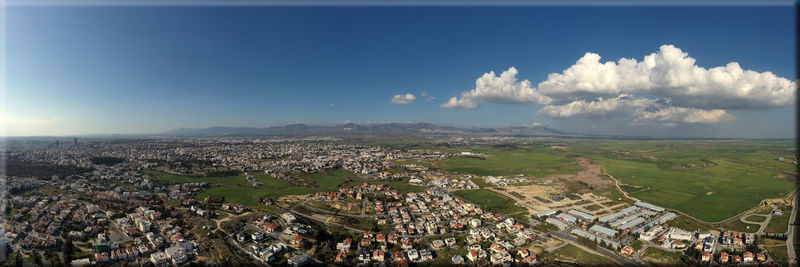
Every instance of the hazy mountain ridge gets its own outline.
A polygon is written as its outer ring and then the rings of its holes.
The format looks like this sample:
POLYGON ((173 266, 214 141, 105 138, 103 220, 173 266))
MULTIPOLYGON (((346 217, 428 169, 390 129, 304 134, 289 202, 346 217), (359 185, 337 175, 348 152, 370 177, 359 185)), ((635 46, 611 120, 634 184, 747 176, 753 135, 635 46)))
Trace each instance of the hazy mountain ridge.
POLYGON ((233 136, 256 135, 292 135, 303 136, 326 135, 363 135, 386 136, 410 136, 433 135, 468 135, 491 136, 560 136, 571 135, 545 126, 525 127, 481 128, 464 128, 438 125, 421 122, 414 123, 389 123, 363 124, 349 123, 331 126, 321 126, 301 124, 290 124, 283 126, 275 126, 262 128, 248 127, 220 127, 198 128, 180 128, 162 133, 166 135, 191 136, 233 136))

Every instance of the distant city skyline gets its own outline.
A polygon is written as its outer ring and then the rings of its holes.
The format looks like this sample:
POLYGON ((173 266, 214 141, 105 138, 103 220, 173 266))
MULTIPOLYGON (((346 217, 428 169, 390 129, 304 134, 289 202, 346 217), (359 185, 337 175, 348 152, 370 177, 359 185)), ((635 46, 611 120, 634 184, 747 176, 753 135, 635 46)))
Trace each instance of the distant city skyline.
POLYGON ((232 127, 264 127, 297 123, 324 125, 347 123, 423 122, 460 127, 546 126, 570 133, 596 135, 731 138, 789 138, 795 136, 796 70, 795 10, 792 5, 763 7, 417 7, 106 7, 84 6, 56 7, 16 6, 6 7, 6 100, 0 116, 7 136, 60 136, 94 134, 150 134, 181 128, 232 127))

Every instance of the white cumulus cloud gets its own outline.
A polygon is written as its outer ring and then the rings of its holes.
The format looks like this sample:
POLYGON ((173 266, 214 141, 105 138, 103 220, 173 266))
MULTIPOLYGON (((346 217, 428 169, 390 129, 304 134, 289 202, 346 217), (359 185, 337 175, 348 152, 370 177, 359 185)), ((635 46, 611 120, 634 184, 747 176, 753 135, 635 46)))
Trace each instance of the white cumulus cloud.
POLYGON ((408 93, 406 94, 402 94, 396 95, 391 99, 391 103, 396 104, 409 104, 414 102, 418 99, 412 94, 408 93))
POLYGON ((512 66, 498 77, 493 72, 487 73, 477 79, 475 88, 461 93, 460 97, 453 97, 440 106, 444 108, 478 108, 482 102, 510 104, 547 104, 538 113, 555 118, 586 117, 627 117, 635 124, 650 121, 673 127, 676 123, 713 123, 733 119, 727 110, 762 109, 791 106, 795 103, 797 82, 776 75, 771 72, 760 72, 744 69, 736 62, 707 69, 696 64, 696 60, 680 49, 672 45, 662 45, 658 51, 645 56, 641 60, 622 58, 617 61, 601 62, 601 56, 595 53, 587 53, 561 73, 552 73, 534 88, 528 80, 516 81, 517 69, 512 66))
POLYGON ((514 67, 511 67, 498 76, 492 71, 483 75, 476 80, 476 85, 473 90, 462 93, 460 97, 453 97, 440 106, 444 108, 455 108, 474 109, 479 107, 481 102, 488 102, 506 104, 540 104, 549 103, 550 99, 538 92, 535 88, 531 87, 531 82, 527 80, 517 81, 518 70, 514 67))
POLYGON ((670 45, 662 45, 658 52, 647 55, 640 63, 635 59, 622 58, 616 62, 610 61, 601 64, 599 54, 587 53, 573 65, 561 73, 551 73, 547 79, 538 85, 540 92, 554 99, 555 104, 601 96, 614 96, 623 93, 645 93, 660 97, 669 97, 676 106, 718 109, 758 109, 794 105, 796 83, 769 72, 759 72, 742 69, 738 63, 732 61, 726 65, 707 69, 696 65, 694 59, 677 47, 670 45))

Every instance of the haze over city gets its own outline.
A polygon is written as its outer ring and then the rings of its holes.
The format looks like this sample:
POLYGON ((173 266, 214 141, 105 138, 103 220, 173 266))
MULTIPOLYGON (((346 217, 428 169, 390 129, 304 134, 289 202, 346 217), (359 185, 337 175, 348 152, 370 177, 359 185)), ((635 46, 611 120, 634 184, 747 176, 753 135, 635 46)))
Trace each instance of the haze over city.
POLYGON ((156 134, 183 127, 200 128, 219 126, 262 127, 299 123, 329 125, 348 123, 425 122, 446 126, 475 127, 544 126, 570 133, 596 135, 732 138, 789 138, 795 136, 795 45, 794 10, 788 6, 754 7, 425 7, 172 7, 76 6, 60 7, 8 6, 7 11, 7 85, 5 109, 2 114, 6 136, 32 136, 102 134, 156 134))

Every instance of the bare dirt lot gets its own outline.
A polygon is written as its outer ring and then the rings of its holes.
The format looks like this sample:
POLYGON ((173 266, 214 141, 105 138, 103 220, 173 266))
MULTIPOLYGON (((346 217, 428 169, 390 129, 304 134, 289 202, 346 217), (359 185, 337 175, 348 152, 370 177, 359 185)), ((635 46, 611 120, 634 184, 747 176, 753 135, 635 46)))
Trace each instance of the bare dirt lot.
POLYGON ((550 177, 569 182, 572 181, 579 181, 585 183, 591 187, 598 189, 602 189, 610 186, 610 181, 609 181, 603 177, 603 167, 599 165, 592 164, 589 159, 579 157, 575 159, 579 165, 584 169, 574 174, 566 175, 561 175, 550 177))

